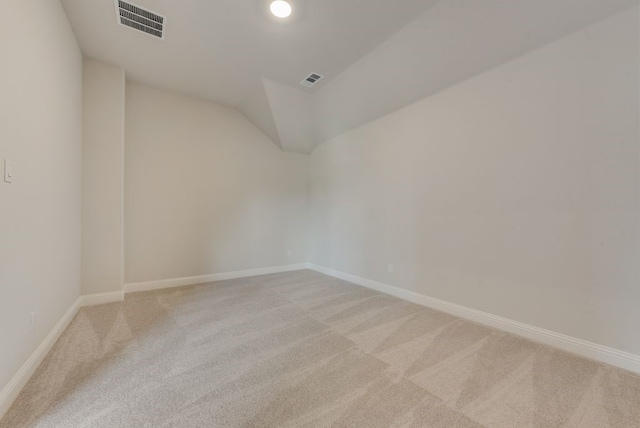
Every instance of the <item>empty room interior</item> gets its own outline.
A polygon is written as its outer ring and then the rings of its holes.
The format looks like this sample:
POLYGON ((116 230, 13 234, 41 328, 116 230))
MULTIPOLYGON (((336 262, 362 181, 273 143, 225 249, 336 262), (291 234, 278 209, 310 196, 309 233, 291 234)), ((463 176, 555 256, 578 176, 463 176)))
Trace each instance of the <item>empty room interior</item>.
POLYGON ((0 427, 640 427, 640 1, 636 0, 56 0, 4 1, 0 36, 0 388, 0 427))

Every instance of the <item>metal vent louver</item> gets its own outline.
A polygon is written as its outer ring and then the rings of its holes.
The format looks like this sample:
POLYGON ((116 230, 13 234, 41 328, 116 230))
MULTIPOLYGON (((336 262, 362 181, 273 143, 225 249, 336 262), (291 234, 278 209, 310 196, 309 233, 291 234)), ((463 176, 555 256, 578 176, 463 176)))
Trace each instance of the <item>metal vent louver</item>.
POLYGON ((312 87, 320 80, 325 76, 323 76, 317 73, 310 73, 307 77, 300 82, 300 84, 306 87, 312 87))
POLYGON ((163 39, 166 20, 164 16, 149 11, 129 2, 119 0, 115 0, 116 11, 118 23, 122 25, 145 33, 158 38, 163 39))

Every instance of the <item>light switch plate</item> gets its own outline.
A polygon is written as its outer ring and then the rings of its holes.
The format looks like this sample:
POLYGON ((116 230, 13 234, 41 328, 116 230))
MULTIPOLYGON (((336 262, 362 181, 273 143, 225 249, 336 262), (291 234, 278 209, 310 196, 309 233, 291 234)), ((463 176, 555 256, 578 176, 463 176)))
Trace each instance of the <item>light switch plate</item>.
POLYGON ((4 181, 7 183, 12 183, 13 179, 13 175, 12 164, 10 160, 6 159, 4 161, 4 181))

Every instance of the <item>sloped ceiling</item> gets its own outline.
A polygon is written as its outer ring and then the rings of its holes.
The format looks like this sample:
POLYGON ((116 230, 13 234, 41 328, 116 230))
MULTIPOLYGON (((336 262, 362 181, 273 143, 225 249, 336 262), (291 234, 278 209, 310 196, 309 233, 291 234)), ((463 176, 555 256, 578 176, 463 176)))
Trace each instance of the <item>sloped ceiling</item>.
POLYGON ((137 0, 132 2, 167 17, 165 40, 160 40, 118 25, 113 0, 62 0, 84 55, 123 67, 131 80, 236 107, 283 150, 309 154, 317 144, 503 63, 633 5, 639 0, 293 0, 294 15, 286 20, 278 20, 267 13, 269 0, 137 0), (326 76, 315 88, 307 89, 298 84, 309 72, 318 72, 326 76))

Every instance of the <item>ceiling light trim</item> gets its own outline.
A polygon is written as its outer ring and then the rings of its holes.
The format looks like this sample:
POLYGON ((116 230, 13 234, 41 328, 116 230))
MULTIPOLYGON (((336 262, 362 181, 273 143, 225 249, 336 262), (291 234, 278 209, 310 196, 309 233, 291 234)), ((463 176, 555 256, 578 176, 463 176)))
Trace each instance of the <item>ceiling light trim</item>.
POLYGON ((288 18, 292 13, 292 7, 290 3, 284 0, 275 0, 270 3, 269 9, 271 13, 276 17, 282 19, 288 18))

